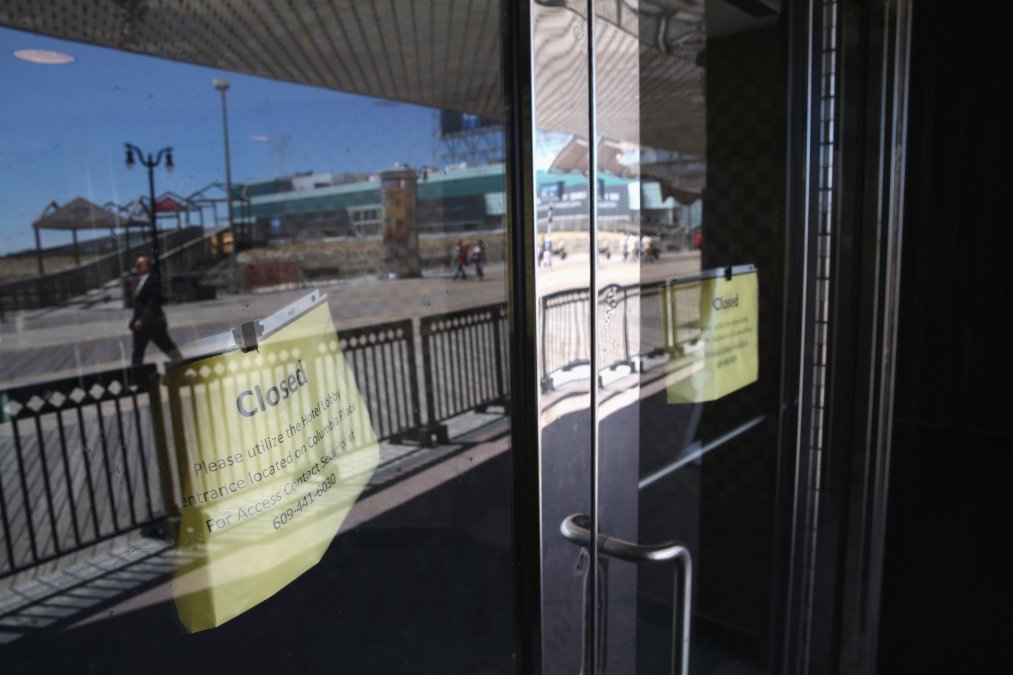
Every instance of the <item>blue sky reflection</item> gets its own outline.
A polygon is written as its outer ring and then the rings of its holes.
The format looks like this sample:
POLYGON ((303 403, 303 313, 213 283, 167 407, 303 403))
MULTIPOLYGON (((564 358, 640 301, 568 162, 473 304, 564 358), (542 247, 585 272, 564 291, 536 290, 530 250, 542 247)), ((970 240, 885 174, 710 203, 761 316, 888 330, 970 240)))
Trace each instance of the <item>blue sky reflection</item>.
MULTIPOLYGON (((298 171, 375 172, 401 162, 415 167, 433 162, 433 113, 431 109, 274 81, 0 28, 0 77, 6 93, 0 102, 0 254, 35 247, 31 224, 50 200, 62 204, 79 195, 101 205, 109 201, 124 204, 148 191, 145 170, 125 168, 124 142, 131 142, 151 153, 165 146, 173 146, 176 171, 156 170, 156 191, 187 195, 225 177, 220 98, 210 81, 217 76, 230 79, 228 98, 233 181, 237 182, 288 175, 298 171), (13 52, 20 49, 52 49, 71 54, 75 61, 65 65, 40 65, 15 58, 13 52)), ((43 233, 43 246, 69 243, 67 233, 43 233)))

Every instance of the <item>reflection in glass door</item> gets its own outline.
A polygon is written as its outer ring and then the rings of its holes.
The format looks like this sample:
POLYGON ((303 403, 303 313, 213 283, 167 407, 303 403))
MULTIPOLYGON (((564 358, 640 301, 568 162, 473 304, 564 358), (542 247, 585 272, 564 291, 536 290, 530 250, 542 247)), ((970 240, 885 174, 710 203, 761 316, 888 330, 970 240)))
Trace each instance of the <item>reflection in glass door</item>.
MULTIPOLYGON (((0 670, 127 671, 158 666, 175 672, 225 660, 239 669, 497 673, 521 670, 524 618, 514 613, 528 593, 541 599, 541 673, 770 672, 776 638, 777 481, 784 440, 780 410, 794 392, 783 355, 796 327, 786 321, 789 220, 786 31, 778 0, 535 0, 527 5, 532 53, 501 50, 507 14, 498 2, 252 2, 115 3, 90 7, 69 0, 46 4, 0 2, 0 36, 3 60, 5 152, 15 160, 4 167, 0 296, 0 594, 0 670), (227 490, 247 494, 227 470, 234 451, 204 456, 176 435, 200 417, 214 453, 245 436, 224 432, 238 417, 264 421, 283 395, 324 371, 332 382, 355 377, 356 401, 369 410, 376 468, 341 484, 348 511, 318 564, 267 591, 255 584, 247 608, 191 634, 177 611, 175 572, 198 547, 181 545, 182 522, 227 490), (152 256, 165 301, 158 321, 182 351, 148 349, 132 366, 138 289, 155 282, 138 256, 152 256), (272 341, 308 295, 306 318, 324 317, 306 339, 317 354, 306 372, 293 348, 272 352, 272 341), (537 449, 540 528, 518 520, 518 470, 537 449), (539 537, 540 593, 515 584, 519 541, 539 537), (505 101, 501 84, 503 62, 530 73, 505 101), (213 467, 226 486, 196 490, 192 479, 213 467), (231 377, 235 395, 193 412, 231 377), (511 139, 501 124, 526 122, 533 128, 511 139), (520 369, 538 385, 510 392, 520 369), (264 382, 231 364, 253 360, 264 382), (507 297, 530 280, 535 292, 507 297)), ((265 530, 239 558, 270 566, 274 532, 307 520, 307 512, 260 502, 265 530)), ((291 473, 286 452, 277 451, 255 469, 285 476, 282 493, 311 481, 320 494, 338 485, 338 474, 291 473)), ((198 519, 211 535, 230 526, 227 513, 198 519)))
POLYGON ((501 673, 516 668, 511 491, 510 350, 506 252, 508 241, 500 3, 182 0, 178 2, 0 2, 0 149, 0 672, 204 672, 501 673))
POLYGON ((567 243, 567 265, 537 266, 541 337, 542 423, 541 440, 545 672, 621 673, 688 672, 769 673, 775 629, 777 487, 782 399, 792 387, 782 382, 784 343, 793 327, 785 326, 788 78, 784 22, 774 3, 636 1, 533 4, 534 58, 538 236, 567 243))

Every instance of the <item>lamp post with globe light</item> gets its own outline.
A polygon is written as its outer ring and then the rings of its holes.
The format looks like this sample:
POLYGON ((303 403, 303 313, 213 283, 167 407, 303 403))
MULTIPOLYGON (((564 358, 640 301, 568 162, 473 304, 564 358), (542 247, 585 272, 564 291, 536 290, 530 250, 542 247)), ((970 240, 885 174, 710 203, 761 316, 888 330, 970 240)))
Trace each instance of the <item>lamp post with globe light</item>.
POLYGON ((150 211, 150 225, 152 241, 152 252, 151 259, 153 271, 157 274, 159 270, 159 250, 157 224, 157 213, 155 197, 154 174, 154 169, 159 166, 164 158, 166 170, 171 172, 174 168, 173 156, 171 147, 162 148, 155 154, 145 153, 136 145, 129 143, 125 143, 126 151, 126 167, 131 170, 137 161, 146 168, 148 172, 150 211))

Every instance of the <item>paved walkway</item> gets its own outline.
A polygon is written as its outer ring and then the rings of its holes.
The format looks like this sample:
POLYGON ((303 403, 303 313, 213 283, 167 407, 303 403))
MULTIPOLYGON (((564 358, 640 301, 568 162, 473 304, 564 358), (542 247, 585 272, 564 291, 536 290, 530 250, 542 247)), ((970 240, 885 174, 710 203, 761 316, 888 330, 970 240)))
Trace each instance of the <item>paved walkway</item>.
MULTIPOLYGON (((144 589, 162 587, 175 559, 170 544, 133 532, 0 581, 0 644, 30 632, 67 626, 144 589)), ((118 283, 90 291, 66 306, 9 315, 0 326, 0 381, 6 386, 125 366, 129 358, 130 344, 127 326, 131 311, 124 309, 118 283)), ((473 460, 507 450, 508 421, 501 410, 488 413, 469 413, 448 421, 450 443, 434 448, 383 443, 380 467, 347 523, 347 530, 471 468, 473 460)), ((338 329, 422 316, 506 301, 505 267, 500 264, 488 266, 486 280, 453 281, 451 272, 439 272, 410 280, 349 279, 314 286, 325 291, 338 329)), ((167 313, 174 337, 181 346, 191 341, 228 330, 242 322, 268 315, 309 292, 305 287, 239 295, 225 295, 213 300, 168 306, 167 313)), ((604 263, 599 271, 599 284, 630 284, 692 273, 698 270, 698 255, 672 256, 652 265, 640 266, 615 260, 604 263)), ((539 294, 588 286, 587 256, 572 256, 538 272, 539 294)), ((165 359, 153 347, 148 360, 165 359)))
MULTIPOLYGON (((171 601, 169 581, 179 554, 170 542, 135 531, 0 580, 0 646, 33 633, 59 629, 96 616, 104 618, 119 612, 128 612, 150 603, 171 601)), ((501 410, 484 413, 468 413, 448 422, 448 435, 453 442, 431 448, 386 443, 381 444, 379 465, 368 486, 342 526, 342 533, 358 527, 381 515, 401 506, 423 493, 472 469, 508 448, 509 423, 501 410)))
MULTIPOLYGON (((10 386, 121 367, 129 362, 132 345, 127 326, 132 312, 124 308, 119 283, 91 291, 65 306, 10 314, 0 326, 0 382, 10 386)), ((336 328, 342 329, 408 318, 413 318, 506 301, 505 268, 501 262, 486 267, 486 280, 453 281, 451 271, 429 271, 420 279, 382 280, 370 277, 331 281, 312 286, 327 293, 336 328)), ((310 291, 307 287, 237 295, 223 294, 216 299, 166 306, 172 338, 182 346, 206 336, 228 331, 242 323, 268 315, 310 291)), ((617 257, 602 264, 599 274, 599 285, 614 283, 623 285, 692 273, 699 268, 699 256, 695 253, 672 254, 651 265, 623 264, 617 257)), ((587 256, 574 255, 538 271, 539 294, 571 288, 588 286, 587 256)), ((153 344, 146 353, 148 362, 164 362, 165 357, 153 344)))

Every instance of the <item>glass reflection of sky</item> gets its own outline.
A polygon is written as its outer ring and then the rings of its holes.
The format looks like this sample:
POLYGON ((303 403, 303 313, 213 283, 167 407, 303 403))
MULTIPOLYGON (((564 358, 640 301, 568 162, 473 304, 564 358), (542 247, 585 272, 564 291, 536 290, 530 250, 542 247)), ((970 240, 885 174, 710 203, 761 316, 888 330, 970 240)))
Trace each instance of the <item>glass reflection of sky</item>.
MULTIPOLYGON (((416 166, 433 163, 433 114, 430 109, 258 78, 55 39, 0 28, 0 77, 5 89, 0 110, 0 254, 35 246, 31 224, 51 200, 62 204, 80 195, 100 205, 110 201, 123 204, 148 191, 144 170, 125 168, 123 144, 129 141, 150 152, 169 145, 175 149, 175 172, 156 171, 156 191, 187 195, 224 178, 220 95, 211 85, 212 78, 226 76, 231 82, 228 99, 233 182, 289 175, 297 171, 374 172, 401 163, 416 166), (39 65, 14 58, 13 52, 20 49, 54 49, 73 56, 75 62, 63 65, 39 65)), ((67 243, 66 233, 43 233, 43 246, 67 243)))

